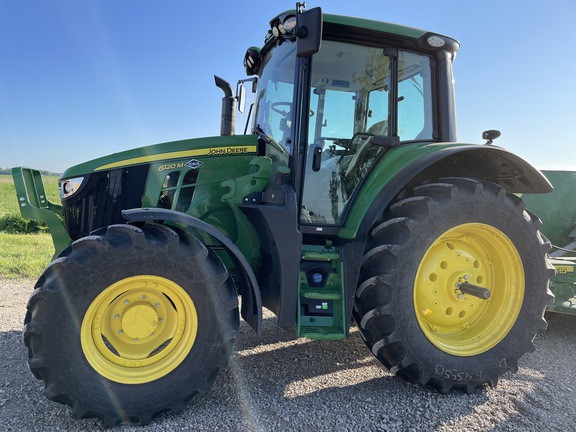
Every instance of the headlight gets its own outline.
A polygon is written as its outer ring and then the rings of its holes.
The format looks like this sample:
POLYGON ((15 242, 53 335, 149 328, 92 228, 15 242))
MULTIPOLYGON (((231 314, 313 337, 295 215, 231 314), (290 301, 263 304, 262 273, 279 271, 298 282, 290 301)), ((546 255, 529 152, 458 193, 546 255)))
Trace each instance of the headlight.
POLYGON ((284 20, 283 25, 285 32, 291 33, 294 29, 296 27, 297 21, 295 16, 289 16, 284 20))
POLYGON ((432 35, 427 38, 427 42, 429 46, 435 48, 439 48, 444 46, 446 42, 445 41, 441 36, 436 35, 432 35))
POLYGON ((281 21, 281 17, 277 18, 271 22, 271 28, 272 34, 276 37, 284 36, 285 37, 290 37, 290 38, 295 36, 295 31, 297 23, 297 18, 293 15, 289 15, 281 21))
POLYGON ((59 191, 60 199, 68 198, 79 190, 81 186, 84 179, 83 177, 76 177, 78 178, 67 179, 59 182, 59 191))

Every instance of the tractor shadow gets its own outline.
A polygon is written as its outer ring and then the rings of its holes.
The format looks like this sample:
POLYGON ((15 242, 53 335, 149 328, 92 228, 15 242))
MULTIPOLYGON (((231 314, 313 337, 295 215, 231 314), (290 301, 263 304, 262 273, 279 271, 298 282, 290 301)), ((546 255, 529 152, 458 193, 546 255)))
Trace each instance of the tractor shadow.
MULTIPOLYGON (((260 340, 247 324, 242 323, 232 359, 219 375, 210 391, 195 398, 182 415, 164 414, 148 426, 123 425, 121 429, 138 431, 183 430, 209 424, 211 429, 231 431, 307 430, 481 430, 502 431, 520 428, 527 430, 566 430, 566 416, 574 412, 573 399, 576 392, 576 369, 570 366, 576 356, 576 316, 549 316, 549 330, 538 335, 535 341, 536 352, 522 357, 518 373, 505 375, 496 388, 483 387, 468 396, 459 390, 444 394, 405 381, 390 374, 368 351, 354 327, 348 339, 337 341, 313 341, 297 338, 294 332, 277 328, 275 318, 267 316, 264 321, 264 330, 260 340)), ((102 424, 96 419, 74 420, 69 417, 69 408, 46 399, 43 395, 43 384, 34 378, 27 366, 27 353, 22 341, 22 331, 0 332, 0 430, 21 430, 24 417, 29 428, 41 425, 43 430, 102 430, 102 424)))
POLYGON ((449 394, 441 394, 434 390, 411 384, 390 374, 370 353, 354 327, 348 339, 336 341, 314 341, 297 339, 294 332, 277 329, 274 318, 267 318, 260 341, 251 329, 243 325, 236 344, 236 352, 227 368, 223 370, 209 394, 201 396, 188 408, 186 415, 191 419, 207 415, 216 408, 222 419, 229 416, 235 420, 220 426, 228 430, 390 430, 432 430, 440 425, 449 425, 473 412, 476 408, 488 402, 490 389, 482 388, 469 395, 457 390, 449 394))
POLYGON ((576 368, 566 373, 567 361, 576 357, 576 316, 556 316, 551 317, 548 329, 535 338, 536 352, 527 354, 521 359, 518 372, 504 374, 496 388, 483 387, 468 395, 458 390, 445 394, 407 382, 390 374, 368 351, 354 327, 349 339, 338 341, 312 341, 297 339, 293 333, 276 328, 274 318, 267 318, 260 342, 248 326, 243 326, 237 342, 235 354, 209 394, 202 396, 186 412, 186 416, 208 415, 204 408, 218 406, 218 412, 237 412, 234 421, 222 426, 230 430, 320 430, 342 430, 444 430, 448 429, 505 431, 514 429, 564 431, 566 414, 574 411, 573 400, 576 389, 576 368), (315 418, 312 428, 305 425, 307 419, 315 418))

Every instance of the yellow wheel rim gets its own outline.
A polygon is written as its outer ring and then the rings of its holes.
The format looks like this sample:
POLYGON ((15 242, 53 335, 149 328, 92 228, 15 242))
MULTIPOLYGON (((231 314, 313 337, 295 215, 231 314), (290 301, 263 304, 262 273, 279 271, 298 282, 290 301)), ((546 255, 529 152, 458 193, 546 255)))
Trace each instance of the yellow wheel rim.
POLYGON ((491 226, 477 223, 470 223, 457 226, 445 232, 427 250, 418 269, 414 286, 414 306, 419 325, 430 342, 443 351, 456 356, 471 356, 485 352, 497 345, 508 333, 515 323, 521 309, 524 295, 524 270, 519 254, 511 240, 499 230, 491 226), (488 289, 491 296, 486 300, 461 292, 458 287, 467 282, 488 289))
POLYGON ((102 291, 89 307, 82 322, 81 331, 81 346, 88 362, 99 374, 113 381, 128 384, 141 384, 156 380, 170 373, 185 359, 194 344, 198 327, 198 316, 192 299, 179 285, 163 277, 147 275, 141 275, 120 280, 102 291))

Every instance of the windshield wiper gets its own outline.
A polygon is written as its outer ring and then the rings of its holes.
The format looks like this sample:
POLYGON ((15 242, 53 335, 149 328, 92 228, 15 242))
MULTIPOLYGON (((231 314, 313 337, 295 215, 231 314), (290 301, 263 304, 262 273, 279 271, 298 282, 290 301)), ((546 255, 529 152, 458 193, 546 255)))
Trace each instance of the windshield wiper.
POLYGON ((264 131, 259 124, 258 124, 254 130, 260 139, 261 138, 266 144, 270 144, 272 140, 271 139, 264 131))
POLYGON ((265 133, 263 129, 258 124, 254 130, 254 131, 260 139, 261 138, 267 145, 271 145, 274 147, 278 149, 282 152, 288 154, 288 150, 281 145, 277 143, 271 135, 265 133))

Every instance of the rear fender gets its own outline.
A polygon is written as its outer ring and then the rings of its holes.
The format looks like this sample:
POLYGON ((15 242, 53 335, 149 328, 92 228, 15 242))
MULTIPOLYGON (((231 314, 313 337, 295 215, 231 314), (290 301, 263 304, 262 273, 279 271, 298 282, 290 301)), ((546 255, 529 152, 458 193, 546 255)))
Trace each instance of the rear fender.
POLYGON ((432 181, 444 177, 463 177, 489 181, 500 185, 511 193, 547 193, 553 190, 552 186, 543 174, 523 159, 505 150, 495 146, 456 144, 403 145, 389 150, 388 150, 362 186, 350 210, 345 224, 338 235, 346 239, 365 239, 369 230, 400 191, 408 187, 412 187, 427 181, 432 181))
POLYGON ((198 229, 208 234, 216 239, 227 252, 234 263, 240 279, 239 290, 242 297, 241 313, 244 320, 250 324, 259 335, 262 327, 262 301, 259 286, 255 275, 247 260, 235 244, 227 237, 215 228, 203 221, 192 216, 183 213, 165 209, 149 208, 139 208, 122 211, 123 217, 129 221, 168 221, 181 224, 198 229))

